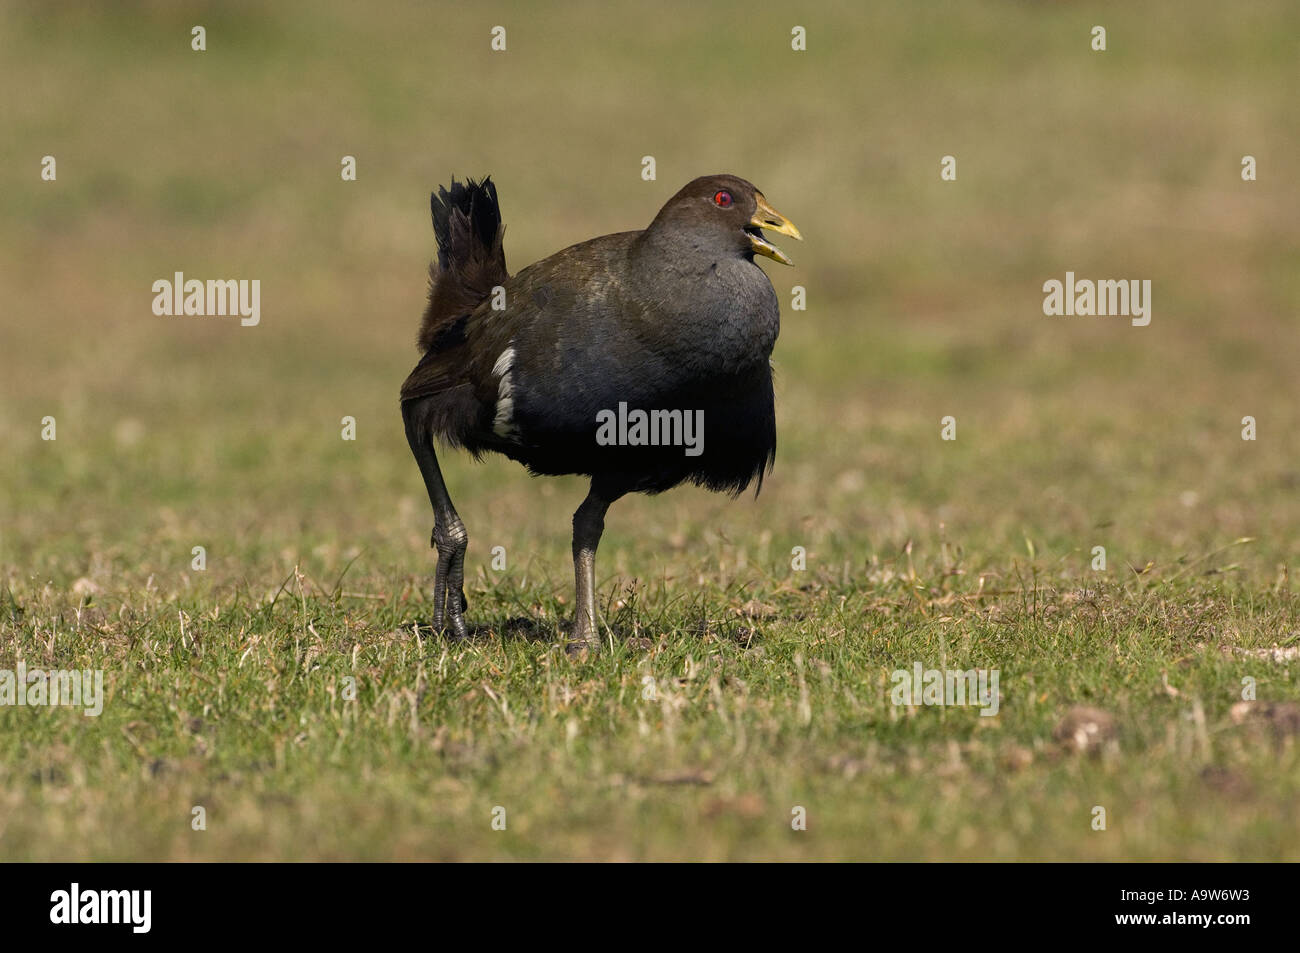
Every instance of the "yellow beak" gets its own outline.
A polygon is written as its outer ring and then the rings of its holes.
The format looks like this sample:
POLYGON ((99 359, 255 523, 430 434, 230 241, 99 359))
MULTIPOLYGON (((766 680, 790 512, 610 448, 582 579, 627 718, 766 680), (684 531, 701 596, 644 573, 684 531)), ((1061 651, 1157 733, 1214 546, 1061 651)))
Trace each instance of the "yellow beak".
POLYGON ((764 238, 759 230, 764 229, 787 235, 797 240, 802 240, 801 234, 796 226, 770 206, 761 193, 756 193, 756 211, 746 230, 754 253, 787 265, 793 264, 789 258, 778 248, 764 238))

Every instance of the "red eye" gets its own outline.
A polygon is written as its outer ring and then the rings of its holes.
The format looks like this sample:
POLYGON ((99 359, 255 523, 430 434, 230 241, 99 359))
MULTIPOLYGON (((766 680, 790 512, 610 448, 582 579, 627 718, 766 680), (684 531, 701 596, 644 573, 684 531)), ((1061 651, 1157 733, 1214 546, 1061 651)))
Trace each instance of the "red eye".
POLYGON ((732 195, 727 190, 719 190, 712 199, 719 208, 727 208, 731 206, 733 201, 732 195))

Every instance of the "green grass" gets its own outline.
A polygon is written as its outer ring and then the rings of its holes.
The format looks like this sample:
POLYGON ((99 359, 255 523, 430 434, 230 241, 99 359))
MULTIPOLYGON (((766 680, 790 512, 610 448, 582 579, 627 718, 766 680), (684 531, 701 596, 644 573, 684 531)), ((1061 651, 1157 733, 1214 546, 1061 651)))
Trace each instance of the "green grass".
POLYGON ((1300 609, 1290 571, 1300 563, 1299 174, 1292 83, 1299 23, 1293 5, 1071 5, 841 3, 786 13, 737 4, 644 9, 396 6, 384 17, 347 5, 122 5, 65 15, 24 4, 0 12, 0 288, 0 664, 104 670, 104 714, 0 707, 0 859, 1300 859, 1296 660, 1257 654, 1300 646, 1300 609), (426 193, 451 175, 493 173, 504 205, 511 269, 590 235, 639 226, 690 176, 724 169, 749 177, 805 232, 792 269, 768 269, 783 303, 795 283, 808 288, 808 311, 785 311, 776 353, 780 453, 761 497, 732 500, 688 488, 613 506, 596 568, 610 647, 598 657, 570 659, 559 644, 573 612, 568 518, 585 491, 580 480, 531 480, 514 464, 443 455, 449 486, 469 531, 470 644, 448 644, 428 631, 431 514, 397 414, 396 389, 411 365, 430 246, 426 193), (152 316, 150 283, 173 273, 262 279, 262 323, 152 316), (1152 279, 1153 321, 1043 317, 1041 284, 1064 274, 1152 279), (891 704, 891 672, 923 666, 1000 671, 1000 713, 891 704), (1076 704, 1113 715, 1116 737, 1093 754, 1069 751, 1053 735, 1076 704), (809 52, 789 53, 791 23, 809 27, 809 52), (1268 708, 1236 709, 1247 676, 1268 708), (488 29, 507 25, 509 53, 488 53, 488 29), (208 25, 209 52, 188 51, 192 23, 208 25), (358 182, 339 181, 340 155, 358 156, 358 182), (943 154, 958 156, 958 182, 938 181, 943 154), (1087 49, 1096 22, 1109 29, 1107 54, 1087 49), (1245 153, 1260 158, 1259 182, 1239 180, 1245 153), (43 154, 58 157, 58 182, 38 180, 43 154), (658 157, 659 182, 640 181, 644 154, 658 157), (940 441, 940 417, 952 414, 959 439, 940 441), (357 418, 358 440, 340 440, 342 416, 357 418), (39 439, 43 416, 57 418, 57 441, 39 439), (1246 414, 1258 419, 1257 441, 1239 438, 1246 414), (808 830, 791 830, 793 807, 807 809, 808 830))

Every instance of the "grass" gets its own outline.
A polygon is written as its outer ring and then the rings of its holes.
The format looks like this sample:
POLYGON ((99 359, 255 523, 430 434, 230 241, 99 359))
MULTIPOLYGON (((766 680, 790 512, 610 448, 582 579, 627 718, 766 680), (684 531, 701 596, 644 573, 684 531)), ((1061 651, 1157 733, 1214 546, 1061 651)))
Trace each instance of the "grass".
POLYGON ((622 11, 395 7, 383 18, 343 5, 129 5, 63 15, 25 4, 0 12, 0 78, 10 90, 0 137, 0 288, 0 442, 0 665, 103 669, 107 703, 97 719, 73 709, 0 709, 0 857, 7 859, 1300 859, 1295 658, 1300 620, 1291 570, 1300 562, 1297 156, 1290 87, 1298 15, 1282 2, 1228 14, 1212 4, 1074 7, 984 3, 928 7, 813 4, 802 13, 810 50, 788 53, 789 14, 722 4, 710 29, 697 6, 622 11), (793 269, 768 269, 783 303, 803 284, 809 310, 785 313, 777 351, 780 454, 762 496, 733 501, 688 488, 614 505, 597 567, 610 648, 597 658, 570 660, 557 643, 573 612, 567 519, 584 491, 579 480, 531 480, 513 464, 443 456, 450 489, 469 530, 470 644, 448 644, 428 631, 431 515, 401 431, 395 390, 411 364, 430 243, 426 192, 451 174, 493 173, 501 191, 512 270, 577 239, 643 224, 686 178, 723 169, 750 177, 806 234, 793 269), (263 324, 152 316, 150 283, 173 272, 262 279, 263 324), (1153 322, 1043 317, 1041 284, 1065 273, 1153 280, 1153 322), (891 673, 914 664, 1000 671, 1000 711, 891 705, 891 673), (1056 741, 1057 726, 1079 704, 1112 716, 1115 739, 1085 754, 1056 741), (488 29, 508 25, 509 53, 488 53, 488 29), (188 51, 192 23, 208 25, 209 52, 188 51), (1108 25, 1109 51, 1087 48, 1092 23, 1108 25), (943 154, 958 156, 958 182, 938 181, 943 154), (358 156, 358 181, 338 180, 342 154, 358 156), (1239 180, 1245 153, 1260 158, 1259 182, 1239 180), (43 154, 58 157, 58 181, 38 179, 43 154), (640 181, 644 154, 657 156, 659 181, 640 181), (940 441, 940 417, 952 414, 959 438, 940 441), (340 440, 342 416, 357 418, 357 441, 340 440), (1242 416, 1257 418, 1258 440, 1241 440, 1242 416), (1262 703, 1242 714, 1243 677, 1262 703), (57 440, 41 440, 43 416, 57 418, 57 440))

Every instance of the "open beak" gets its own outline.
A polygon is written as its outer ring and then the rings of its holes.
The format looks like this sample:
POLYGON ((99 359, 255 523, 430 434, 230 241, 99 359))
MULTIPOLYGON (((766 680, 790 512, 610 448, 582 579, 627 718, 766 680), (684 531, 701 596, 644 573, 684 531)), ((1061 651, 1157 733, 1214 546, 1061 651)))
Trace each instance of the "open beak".
POLYGON ((801 234, 796 226, 770 206, 761 193, 756 193, 757 210, 745 230, 749 237, 753 252, 786 265, 792 264, 789 258, 778 248, 764 237, 762 233, 764 229, 787 235, 797 240, 802 240, 801 234))

